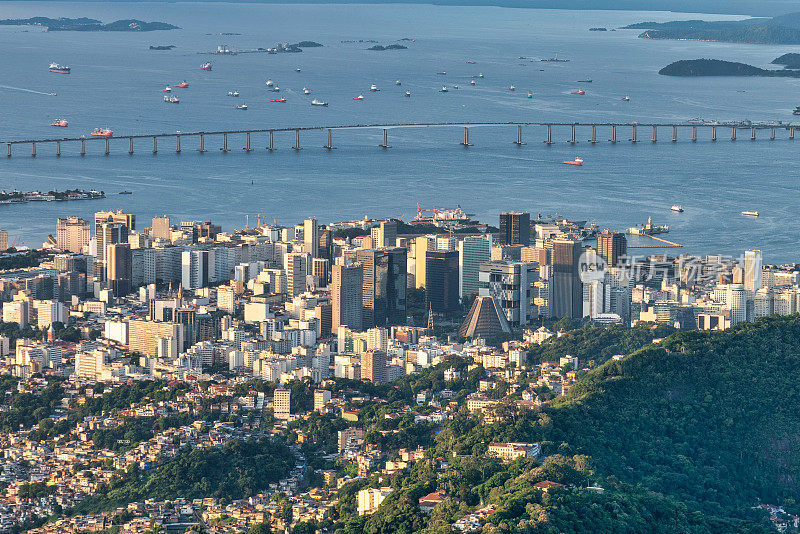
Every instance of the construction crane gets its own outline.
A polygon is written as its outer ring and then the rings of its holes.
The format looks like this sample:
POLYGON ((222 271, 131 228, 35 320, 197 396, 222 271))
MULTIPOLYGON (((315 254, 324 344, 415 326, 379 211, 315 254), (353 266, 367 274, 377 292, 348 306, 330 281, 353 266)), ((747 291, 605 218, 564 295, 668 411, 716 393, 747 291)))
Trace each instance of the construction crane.
POLYGON ((252 217, 252 219, 256 219, 258 223, 258 227, 262 226, 261 225, 261 219, 266 217, 259 213, 260 214, 254 215, 245 214, 246 220, 246 229, 249 230, 249 221, 252 217))

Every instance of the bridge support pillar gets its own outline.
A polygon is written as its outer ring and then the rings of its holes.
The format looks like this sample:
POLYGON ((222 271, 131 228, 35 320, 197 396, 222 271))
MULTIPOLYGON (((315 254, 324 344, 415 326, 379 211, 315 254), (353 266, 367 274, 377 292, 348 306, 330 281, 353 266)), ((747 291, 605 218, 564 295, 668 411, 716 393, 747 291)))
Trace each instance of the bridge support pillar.
POLYGON ((176 137, 176 153, 178 153, 178 155, 181 151, 181 137, 182 136, 178 135, 176 137))
POLYGON ((9 143, 7 143, 7 157, 11 157, 12 153, 11 144, 9 143))
POLYGON ((129 138, 129 151, 128 149, 129 155, 132 155, 134 152, 134 145, 133 138, 129 138))
POLYGON ((672 129, 672 142, 677 142, 677 126, 673 126, 672 129))
POLYGON ((546 128, 546 138, 545 143, 549 145, 552 144, 552 129, 551 125, 547 125, 546 128))
POLYGON ((770 140, 774 140, 775 138, 775 128, 773 127, 771 127, 770 134, 770 140))
POLYGON ((227 152, 229 151, 227 143, 227 134, 225 133, 223 133, 223 145, 221 149, 223 152, 227 152))
POLYGON ((388 145, 388 129, 383 128, 382 133, 382 141, 380 145, 379 143, 379 147, 386 149, 390 147, 390 145, 388 145))
POLYGON ((617 138, 616 125, 612 125, 612 133, 610 141, 613 143, 617 143, 617 138))
POLYGON ((638 141, 637 131, 637 127, 638 126, 634 125, 632 127, 632 135, 631 142, 633 143, 637 143, 638 141))
POLYGON ((716 141, 717 139, 717 133, 716 126, 712 126, 712 141, 716 141))
POLYGON ((249 153, 252 149, 251 148, 251 133, 247 131, 246 136, 246 144, 244 148, 245 151, 249 153))
POLYGON ((34 141, 32 144, 32 154, 31 152, 32 157, 36 157, 36 144, 34 141))
POLYGON ((692 126, 692 142, 696 142, 697 140, 697 128, 696 126, 692 126))
POLYGON ((569 143, 571 144, 575 144, 577 143, 576 138, 576 127, 573 123, 573 125, 571 125, 570 138, 569 143))
POLYGON ((751 127, 751 134, 750 138, 752 141, 756 140, 756 131, 755 127, 751 127))
POLYGON ((789 131, 789 139, 792 140, 794 139, 795 130, 794 128, 790 128, 789 131))
POLYGON ((328 129, 327 132, 327 139, 326 143, 323 148, 325 148, 328 150, 332 150, 336 148, 332 145, 332 129, 328 129))
POLYGON ((104 153, 105 155, 109 155, 110 151, 110 142, 108 138, 106 138, 105 141, 105 149, 104 153))
POLYGON ((269 133, 269 137, 267 150, 271 152, 275 150, 274 145, 274 131, 270 130, 269 133))
POLYGON ((731 140, 734 141, 736 140, 736 127, 734 126, 732 127, 731 128, 731 140))
POLYGON ((591 137, 589 141, 589 142, 593 144, 597 143, 596 132, 596 125, 592 125, 591 130, 591 137))
POLYGON ((295 133, 295 142, 293 147, 292 148, 297 151, 301 150, 300 141, 300 130, 296 128, 295 133))
POLYGON ((85 156, 85 140, 83 139, 81 139, 81 143, 80 154, 81 156, 85 156))
POLYGON ((469 129, 468 127, 464 127, 464 139, 462 143, 461 144, 462 146, 467 147, 472 146, 469 141, 469 129))
POLYGON ((199 147, 198 152, 203 153, 205 152, 204 145, 204 134, 201 133, 199 137, 200 139, 199 143, 199 147))
POLYGON ((652 128, 652 136, 651 141, 654 143, 658 142, 657 141, 657 126, 653 125, 652 128))
POLYGON ((525 144, 522 140, 522 126, 517 124, 517 128, 516 141, 513 143, 517 145, 517 146, 521 146, 525 144))
POLYGON ((152 152, 154 155, 157 154, 157 137, 153 137, 153 147, 152 152))
POLYGON ((57 141, 56 144, 56 155, 59 156, 61 155, 61 148, 60 141, 57 141))

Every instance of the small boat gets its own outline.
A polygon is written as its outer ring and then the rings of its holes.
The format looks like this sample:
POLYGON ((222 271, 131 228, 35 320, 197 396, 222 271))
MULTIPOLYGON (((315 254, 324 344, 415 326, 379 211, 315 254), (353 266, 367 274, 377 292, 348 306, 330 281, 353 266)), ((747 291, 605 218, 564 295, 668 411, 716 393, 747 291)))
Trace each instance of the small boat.
POLYGON ((529 98, 529 99, 533 98, 533 94, 532 92, 528 92, 527 94, 527 98, 529 98))
POLYGON ((239 97, 239 95, 240 95, 238 91, 229 91, 228 94, 228 96, 233 97, 239 97))
POLYGON ((793 115, 800 115, 800 106, 796 106, 796 107, 793 111, 793 115))
POLYGON ((113 135, 113 131, 112 131, 107 128, 95 128, 91 133, 90 135, 97 137, 112 137, 113 135))
POLYGON ((590 78, 585 78, 587 79, 578 80, 578 83, 591 83, 594 81, 590 78))
POLYGON ((181 82, 177 84, 173 84, 173 87, 180 88, 188 88, 189 86, 188 82, 184 80, 184 81, 181 82))
POLYGON ((319 101, 315 99, 313 99, 311 103, 312 106, 320 106, 327 107, 328 105, 328 103, 323 101, 319 101))
POLYGON ((163 100, 166 103, 176 103, 174 104, 180 103, 180 101, 178 97, 174 95, 172 96, 164 95, 163 100))
POLYGON ((447 74, 446 71, 441 71, 436 73, 438 74, 436 75, 445 75, 447 74))
POLYGON ((295 70, 295 72, 301 72, 301 70, 298 66, 295 70))
POLYGON ((243 104, 239 105, 236 105, 235 108, 241 110, 247 110, 247 104, 243 104))
POLYGON ((379 90, 375 84, 372 84, 369 90, 372 92, 375 92, 379 91, 379 90))
POLYGON ((448 88, 446 86, 442 86, 442 88, 438 91, 441 93, 445 93, 449 92, 448 88))
POLYGON ((509 86, 508 90, 513 92, 514 90, 515 92, 515 87, 513 84, 509 86))
POLYGON ((471 60, 467 60, 466 63, 469 64, 475 64, 476 62, 471 60))
POLYGON ((759 217, 759 212, 757 211, 743 211, 742 210, 741 215, 749 217, 753 217, 755 218, 759 217))
POLYGON ((401 82, 400 80, 396 80, 395 85, 399 86, 403 84, 401 82))
POLYGON ((286 103, 288 101, 283 97, 276 99, 271 99, 270 102, 286 103))
POLYGON ((578 89, 580 90, 573 91, 569 94, 578 95, 585 95, 585 91, 582 89, 578 89))
POLYGON ((577 166, 582 166, 583 164, 583 160, 579 156, 574 159, 575 160, 563 161, 563 164, 577 166))
POLYGON ((121 191, 117 194, 124 195, 130 195, 133 193, 130 191, 124 190, 122 191, 121 191))
POLYGON ((469 80, 471 81, 469 82, 471 86, 475 86, 476 84, 477 83, 473 80, 469 80))
POLYGON ((212 65, 210 62, 206 62, 201 65, 201 70, 207 71, 211 71, 212 69, 212 65))
POLYGON ((680 205, 674 205, 670 207, 671 211, 678 213, 680 213, 684 212, 684 210, 682 206, 680 205))
POLYGON ((411 92, 407 90, 405 93, 406 98, 407 97, 410 97, 411 96, 411 92))
POLYGON ((477 78, 479 79, 484 77, 485 76, 481 73, 475 75, 473 75, 472 78, 477 78))
POLYGON ((303 92, 306 96, 307 95, 311 93, 311 91, 305 87, 303 88, 303 92))
POLYGON ((162 92, 169 93, 171 93, 171 88, 168 86, 166 86, 163 90, 162 88, 162 92))
POLYGON ((360 94, 358 96, 354 97, 351 98, 354 100, 362 101, 364 100, 364 96, 360 94))
POLYGON ((51 124, 51 126, 62 127, 67 127, 69 122, 65 119, 61 118, 56 118, 51 124))
POLYGON ((268 87, 272 87, 274 84, 271 79, 268 79, 266 82, 266 86, 268 87))
POLYGON ((280 90, 279 86, 275 85, 274 85, 269 88, 269 91, 274 92, 280 92, 280 90))
POLYGON ((454 84, 453 89, 458 90, 459 88, 458 84, 454 84))
POLYGON ((626 96, 621 99, 623 101, 630 101, 630 97, 626 95, 626 96))
POLYGON ((69 74, 72 69, 68 66, 57 64, 59 63, 52 62, 49 67, 50 72, 62 74, 69 74))

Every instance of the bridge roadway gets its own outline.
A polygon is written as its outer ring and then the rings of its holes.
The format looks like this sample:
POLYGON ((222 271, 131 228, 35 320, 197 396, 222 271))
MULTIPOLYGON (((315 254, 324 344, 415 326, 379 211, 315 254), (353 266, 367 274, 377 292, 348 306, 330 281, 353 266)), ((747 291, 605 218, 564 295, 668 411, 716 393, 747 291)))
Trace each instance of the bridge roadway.
POLYGON ((56 144, 56 155, 61 156, 61 143, 80 143, 80 155, 86 155, 85 141, 105 141, 105 155, 110 154, 110 144, 112 140, 128 140, 129 155, 134 153, 134 139, 152 139, 152 154, 158 153, 158 139, 169 138, 176 139, 175 151, 181 153, 181 138, 186 137, 199 137, 199 152, 205 152, 205 136, 222 137, 221 151, 228 152, 228 135, 244 135, 246 144, 243 150, 252 151, 251 134, 268 134, 267 151, 275 150, 274 133, 294 132, 294 144, 291 148, 300 151, 300 132, 327 131, 327 141, 323 148, 334 149, 332 142, 332 131, 357 130, 382 130, 382 139, 378 146, 389 149, 388 134, 390 130, 414 128, 427 128, 456 127, 463 128, 463 140, 460 144, 466 147, 472 146, 469 140, 469 129, 479 127, 516 127, 516 139, 513 144, 524 145, 522 127, 545 127, 544 143, 553 144, 553 128, 569 128, 568 143, 577 144, 577 129, 590 128, 591 135, 587 142, 598 143, 598 128, 610 129, 609 142, 616 143, 621 141, 617 136, 617 128, 630 128, 631 136, 626 140, 633 143, 640 142, 639 129, 651 129, 651 142, 658 142, 658 129, 671 128, 671 142, 678 142, 678 130, 691 129, 691 141, 697 141, 698 128, 711 129, 711 141, 717 141, 717 128, 730 129, 731 140, 736 140, 737 130, 750 130, 750 140, 756 140, 756 131, 769 129, 771 141, 776 138, 776 130, 787 130, 789 139, 794 139, 795 131, 800 125, 760 123, 721 123, 717 124, 669 123, 621 123, 613 122, 579 123, 557 122, 433 122, 429 123, 405 123, 314 126, 186 132, 181 131, 144 134, 116 135, 112 137, 90 136, 0 141, 7 146, 7 157, 11 157, 13 145, 31 145, 31 156, 36 156, 37 144, 56 144))

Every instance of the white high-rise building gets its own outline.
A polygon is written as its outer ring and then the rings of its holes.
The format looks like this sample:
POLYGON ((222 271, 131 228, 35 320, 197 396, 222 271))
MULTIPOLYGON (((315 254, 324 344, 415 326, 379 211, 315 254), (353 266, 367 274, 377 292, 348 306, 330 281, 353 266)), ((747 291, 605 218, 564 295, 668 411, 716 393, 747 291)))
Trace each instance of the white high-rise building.
POLYGON ((728 284, 728 292, 726 300, 726 305, 730 312, 730 320, 732 326, 747 320, 747 292, 742 284, 728 284))
POLYGON ((287 294, 294 297, 302 293, 306 290, 306 278, 309 273, 309 269, 311 256, 307 253, 290 253, 286 259, 286 268, 287 294))
POLYGON ((199 250, 194 250, 190 251, 184 251, 182 255, 182 269, 181 284, 184 289, 195 289, 207 286, 211 280, 211 267, 213 264, 213 251, 199 250))
MULTIPOLYGON (((479 287, 478 273, 480 264, 491 260, 492 239, 490 234, 486 237, 466 237, 458 244, 459 260, 459 297, 471 296, 478 295, 479 287)), ((424 286, 424 278, 422 282, 424 286)))
POLYGON ((319 227, 316 218, 309 218, 304 221, 303 230, 304 251, 310 254, 312 258, 317 258, 319 246, 319 227))
POLYGON ((762 254, 760 250, 747 250, 744 255, 744 274, 743 279, 744 289, 753 293, 761 289, 762 285, 763 267, 762 254))

